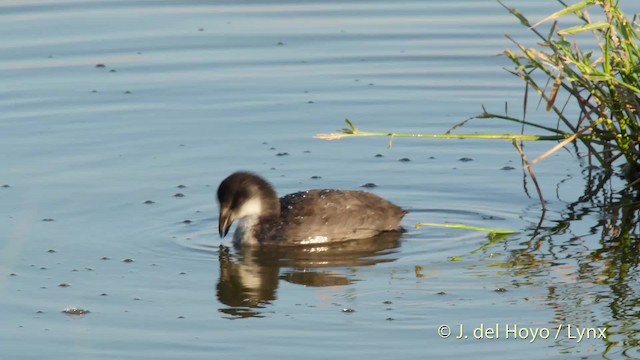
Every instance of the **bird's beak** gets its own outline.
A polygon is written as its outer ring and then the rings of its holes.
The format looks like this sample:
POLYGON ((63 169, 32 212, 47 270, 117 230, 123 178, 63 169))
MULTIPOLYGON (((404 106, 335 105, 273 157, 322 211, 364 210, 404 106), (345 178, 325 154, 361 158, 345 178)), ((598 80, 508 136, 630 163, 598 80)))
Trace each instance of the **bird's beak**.
POLYGON ((222 239, 226 236, 233 221, 231 219, 231 212, 227 210, 222 209, 220 210, 219 223, 219 234, 222 239))

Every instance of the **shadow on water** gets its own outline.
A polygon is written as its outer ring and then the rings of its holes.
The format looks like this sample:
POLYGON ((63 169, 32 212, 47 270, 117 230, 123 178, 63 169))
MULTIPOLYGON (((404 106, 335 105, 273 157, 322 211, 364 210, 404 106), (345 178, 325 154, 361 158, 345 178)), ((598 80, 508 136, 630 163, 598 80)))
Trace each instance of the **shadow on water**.
POLYGON ((246 247, 235 250, 221 245, 219 254, 220 276, 217 286, 217 295, 220 302, 228 307, 219 310, 232 318, 261 317, 261 310, 277 299, 277 290, 280 280, 299 285, 319 287, 349 285, 355 280, 350 275, 350 267, 370 266, 385 262, 391 262, 396 260, 395 254, 400 245, 401 232, 386 232, 376 237, 332 244, 298 247, 246 247))
MULTIPOLYGON (((640 283, 638 279, 638 267, 640 260, 639 216, 640 198, 634 190, 615 191, 616 186, 610 186, 611 178, 607 175, 588 174, 584 194, 577 201, 567 204, 565 209, 559 214, 559 219, 542 221, 536 226, 531 226, 528 230, 530 238, 527 242, 517 244, 518 249, 510 249, 505 261, 493 264, 507 269, 511 275, 522 278, 522 285, 535 284, 547 289, 542 300, 554 311, 553 323, 589 328, 606 327, 606 337, 595 337, 605 343, 603 357, 618 356, 637 358, 640 351, 640 283)), ((557 345, 570 353, 576 347, 574 339, 557 345)))

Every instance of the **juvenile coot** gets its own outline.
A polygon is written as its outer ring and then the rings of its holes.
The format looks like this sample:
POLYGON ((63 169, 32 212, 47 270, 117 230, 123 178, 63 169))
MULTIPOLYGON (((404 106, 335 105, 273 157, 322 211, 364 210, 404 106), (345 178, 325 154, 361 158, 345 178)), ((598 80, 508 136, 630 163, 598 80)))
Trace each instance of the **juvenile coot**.
POLYGON ((247 172, 235 172, 222 181, 217 192, 220 207, 219 222, 219 235, 224 238, 235 220, 239 220, 233 241, 237 245, 277 245, 282 246, 316 244, 357 239, 369 238, 386 231, 401 231, 400 222, 406 213, 403 209, 376 195, 365 191, 336 190, 332 189, 310 190, 289 194, 279 199, 272 186, 262 178, 255 174, 247 172))

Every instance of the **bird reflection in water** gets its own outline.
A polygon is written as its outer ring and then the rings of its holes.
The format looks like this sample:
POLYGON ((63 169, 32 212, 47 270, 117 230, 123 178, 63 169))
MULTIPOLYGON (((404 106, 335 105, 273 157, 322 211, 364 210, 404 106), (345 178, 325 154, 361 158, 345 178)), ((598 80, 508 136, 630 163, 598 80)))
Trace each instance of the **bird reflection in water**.
POLYGON ((217 296, 220 302, 228 307, 219 310, 233 318, 262 317, 262 309, 277 299, 276 293, 279 281, 283 280, 290 283, 313 287, 342 286, 351 284, 354 280, 347 275, 348 267, 370 266, 385 262, 390 262, 396 259, 392 254, 396 253, 399 246, 402 231, 390 231, 371 238, 312 246, 270 247, 245 247, 233 249, 221 245, 219 253, 220 278, 217 285, 217 296))

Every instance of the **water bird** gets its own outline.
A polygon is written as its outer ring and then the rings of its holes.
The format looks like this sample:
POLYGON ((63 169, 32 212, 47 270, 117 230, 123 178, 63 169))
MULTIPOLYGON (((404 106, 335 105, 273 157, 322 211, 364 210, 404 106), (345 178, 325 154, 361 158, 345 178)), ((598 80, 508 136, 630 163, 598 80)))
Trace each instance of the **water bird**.
POLYGON ((217 190, 217 196, 220 208, 219 219, 219 232, 221 239, 226 236, 232 224, 238 219, 238 224, 233 239, 234 245, 272 245, 283 246, 331 243, 343 241, 370 238, 388 231, 402 231, 400 221, 407 212, 394 204, 370 192, 352 190, 320 189, 297 192, 279 198, 272 185, 261 177, 251 172, 239 171, 230 175, 222 181, 217 190))

